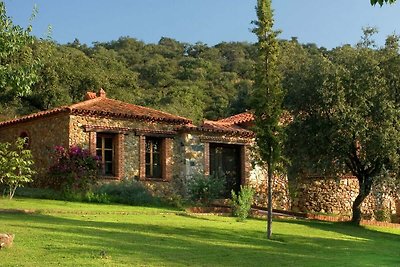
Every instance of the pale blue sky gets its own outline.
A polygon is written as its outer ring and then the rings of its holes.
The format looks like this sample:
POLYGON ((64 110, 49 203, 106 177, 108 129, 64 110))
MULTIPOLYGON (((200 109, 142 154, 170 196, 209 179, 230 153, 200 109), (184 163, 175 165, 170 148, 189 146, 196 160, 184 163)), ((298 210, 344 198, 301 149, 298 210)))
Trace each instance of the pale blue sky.
MULTIPOLYGON (((90 44, 95 41, 107 41, 116 40, 122 36, 130 36, 146 42, 156 43, 162 36, 174 38, 179 41, 193 43, 200 41, 209 45, 214 45, 223 41, 245 41, 254 42, 256 37, 249 31, 252 27, 251 22, 256 18, 254 6, 257 0, 5 0, 8 15, 12 17, 14 22, 22 26, 26 26, 35 3, 39 12, 33 23, 34 34, 40 37, 45 37, 48 25, 52 26, 52 38, 59 43, 71 42, 76 38, 85 43, 90 44)), ((294 35, 303 43, 315 43, 320 46, 331 48, 347 43, 354 44, 360 39, 362 26, 376 26, 381 31, 377 38, 378 44, 383 44, 386 36, 395 32, 400 34, 400 2, 394 5, 381 7, 377 6, 371 7, 368 0, 273 0, 273 6, 275 10, 275 27, 283 31, 279 38, 288 39, 294 35)))

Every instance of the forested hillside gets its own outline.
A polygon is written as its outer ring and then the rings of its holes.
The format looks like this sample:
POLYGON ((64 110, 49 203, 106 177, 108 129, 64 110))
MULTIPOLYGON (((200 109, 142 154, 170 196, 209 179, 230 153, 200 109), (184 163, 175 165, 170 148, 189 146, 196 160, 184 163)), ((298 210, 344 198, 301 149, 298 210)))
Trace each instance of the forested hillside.
MULTIPOLYGON (((157 44, 147 44, 130 37, 122 37, 118 40, 102 43, 96 42, 92 46, 82 45, 78 40, 64 45, 44 40, 35 40, 26 54, 39 60, 36 80, 29 95, 7 96, 7 90, 2 91, 0 97, 0 116, 1 120, 66 104, 82 101, 86 91, 96 91, 104 87, 109 97, 140 105, 156 108, 198 121, 204 118, 213 119, 225 117, 251 109, 249 98, 254 80, 256 49, 255 44, 245 43, 221 43, 214 46, 209 46, 203 43, 189 44, 163 37, 157 44)), ((325 74, 321 64, 327 60, 333 63, 339 52, 350 53, 357 48, 346 45, 329 51, 312 44, 301 44, 294 38, 290 40, 280 40, 279 68, 283 77, 283 87, 286 93, 286 103, 314 101, 307 98, 306 90, 314 88, 320 83, 325 74)), ((390 36, 385 47, 370 49, 385 62, 386 74, 391 81, 393 90, 397 90, 398 72, 398 39, 394 36, 390 36)))
MULTIPOLYGON (((2 119, 68 104, 82 100, 86 91, 104 88, 110 97, 137 104, 152 107, 190 118, 197 121, 203 118, 214 119, 224 117, 250 109, 249 98, 253 82, 256 47, 249 43, 221 43, 211 47, 202 43, 190 44, 184 43, 168 38, 161 38, 158 44, 146 44, 133 38, 123 37, 118 40, 105 43, 95 43, 90 47, 83 45, 77 40, 64 46, 46 40, 36 40, 31 48, 31 56, 40 59, 37 80, 33 86, 31 94, 14 98, 2 97, 1 109, 2 119)), ((281 67, 284 71, 288 70, 293 71, 308 58, 308 54, 323 51, 314 46, 303 46, 294 41, 282 41, 281 67)))

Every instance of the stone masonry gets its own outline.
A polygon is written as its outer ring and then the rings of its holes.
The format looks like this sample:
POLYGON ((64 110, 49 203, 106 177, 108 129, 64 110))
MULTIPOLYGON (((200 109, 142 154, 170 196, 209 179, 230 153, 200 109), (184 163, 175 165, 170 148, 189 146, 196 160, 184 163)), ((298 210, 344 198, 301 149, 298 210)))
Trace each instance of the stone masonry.
MULTIPOLYGON (((351 215, 353 202, 358 194, 358 180, 354 177, 347 176, 340 178, 320 178, 316 177, 310 178, 303 178, 298 181, 294 193, 292 208, 294 211, 307 212, 311 212, 330 213, 340 215, 351 215)), ((396 202, 398 203, 399 197, 389 192, 383 187, 374 186, 372 192, 364 201, 362 205, 362 212, 365 219, 372 219, 376 217, 376 212, 384 210, 391 214, 398 214, 396 208, 396 202)))

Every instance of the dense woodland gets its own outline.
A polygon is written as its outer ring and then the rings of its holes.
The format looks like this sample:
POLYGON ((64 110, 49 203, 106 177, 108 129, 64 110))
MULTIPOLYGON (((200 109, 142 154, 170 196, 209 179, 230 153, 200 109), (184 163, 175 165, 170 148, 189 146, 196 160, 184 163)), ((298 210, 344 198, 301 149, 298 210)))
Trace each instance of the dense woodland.
MULTIPOLYGON (((11 95, 7 97, 7 90, 1 91, 1 112, 3 119, 71 103, 83 100, 86 91, 104 88, 110 97, 132 103, 159 109, 199 121, 203 118, 215 119, 224 117, 250 109, 249 99, 255 75, 256 48, 254 44, 246 43, 221 43, 214 46, 209 46, 203 43, 189 44, 163 37, 157 44, 146 44, 133 38, 123 37, 118 40, 105 43, 95 43, 90 47, 77 41, 63 45, 44 40, 35 40, 29 52, 29 57, 38 58, 37 75, 31 94, 15 97, 11 95)), ((327 50, 311 45, 301 45, 295 40, 280 42, 281 49, 280 68, 288 76, 286 89, 289 90, 293 82, 289 75, 305 65, 309 57, 315 54, 322 55, 327 50)))
MULTIPOLYGON (((226 42, 211 46, 202 43, 190 44, 164 37, 156 44, 147 44, 130 37, 122 37, 118 40, 104 43, 96 42, 90 47, 77 41, 63 45, 45 40, 35 40, 25 58, 20 63, 31 58, 38 58, 37 75, 31 93, 17 97, 7 94, 7 90, 1 91, 1 114, 3 119, 76 102, 83 100, 86 91, 104 88, 110 97, 132 103, 155 108, 190 118, 197 122, 203 118, 215 119, 224 117, 251 109, 249 98, 252 90, 255 74, 256 45, 243 42, 226 42)), ((322 62, 328 60, 333 61, 342 54, 350 54, 357 50, 357 46, 352 47, 348 45, 331 50, 318 47, 313 44, 299 44, 295 38, 289 41, 285 40, 280 41, 279 69, 283 75, 283 87, 287 96, 287 103, 295 101, 311 101, 311 99, 299 99, 298 91, 312 86, 321 77, 315 77, 315 68, 322 62)), ((399 66, 393 61, 399 61, 397 37, 391 35, 385 47, 373 50, 375 54, 384 57, 391 56, 391 60, 385 63, 395 65, 395 67, 387 66, 393 85, 400 82, 395 69, 399 66)), ((373 41, 368 39, 358 45, 373 47, 373 41)))

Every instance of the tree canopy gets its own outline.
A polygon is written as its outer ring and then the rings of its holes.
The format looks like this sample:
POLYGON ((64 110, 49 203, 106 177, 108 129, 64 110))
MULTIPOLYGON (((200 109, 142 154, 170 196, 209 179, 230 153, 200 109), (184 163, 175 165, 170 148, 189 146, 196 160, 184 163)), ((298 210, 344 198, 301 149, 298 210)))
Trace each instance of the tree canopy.
POLYGON ((13 99, 16 96, 23 96, 28 95, 31 91, 31 87, 37 79, 36 67, 38 66, 38 59, 33 56, 31 44, 33 43, 34 39, 30 34, 31 30, 31 25, 26 30, 17 25, 14 25, 11 19, 7 16, 4 2, 0 2, 0 98, 3 103, 13 99))
POLYGON ((376 5, 377 3, 381 6, 386 3, 387 4, 392 4, 396 2, 396 0, 370 0, 371 4, 372 5, 376 5))
POLYGON ((287 99, 287 107, 294 116, 294 120, 289 127, 288 140, 288 155, 292 160, 295 173, 334 175, 351 174, 358 178, 359 184, 359 194, 353 204, 353 221, 359 223, 361 219, 360 205, 368 195, 374 182, 383 176, 398 175, 398 169, 400 161, 400 108, 397 94, 393 94, 394 86, 398 82, 397 74, 387 75, 392 72, 387 64, 393 65, 392 60, 397 60, 399 52, 388 46, 379 50, 375 50, 366 45, 371 43, 362 41, 355 47, 347 46, 339 47, 325 54, 321 53, 312 56, 302 67, 301 73, 294 74, 292 84, 293 88, 287 99))
POLYGON ((281 82, 281 75, 278 68, 278 48, 277 33, 273 29, 274 20, 273 19, 273 13, 271 5, 271 0, 258 0, 256 9, 258 21, 253 22, 257 27, 252 31, 257 35, 258 41, 256 44, 258 51, 256 61, 256 73, 251 105, 254 111, 255 119, 255 125, 254 130, 256 134, 256 140, 260 156, 261 162, 267 166, 268 178, 268 213, 267 236, 270 240, 272 233, 272 181, 276 166, 281 158, 282 138, 282 128, 279 123, 282 112, 282 108, 283 92, 281 82))

